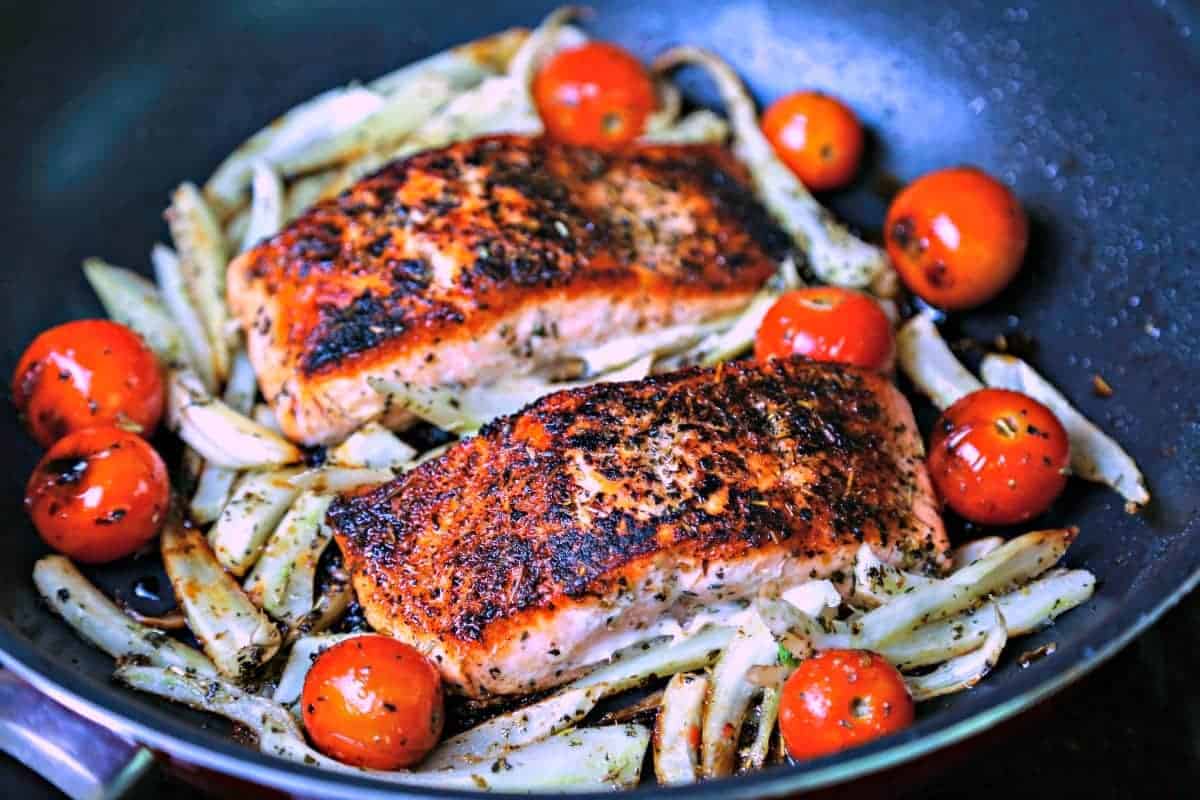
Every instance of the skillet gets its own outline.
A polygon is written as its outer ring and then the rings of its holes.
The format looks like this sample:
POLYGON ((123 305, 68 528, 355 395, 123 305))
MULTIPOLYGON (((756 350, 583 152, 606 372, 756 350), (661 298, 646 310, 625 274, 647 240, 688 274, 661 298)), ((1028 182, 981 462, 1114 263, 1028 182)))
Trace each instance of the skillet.
MULTIPOLYGON (((1013 652, 1056 641, 1057 652, 1021 670, 1012 655, 980 687, 925 707, 917 725, 899 736, 836 757, 686 790, 688 797, 770 797, 837 783, 914 758, 990 727, 1077 679, 1133 638, 1200 580, 1200 225, 1193 208, 1200 185, 1200 99, 1200 9, 1180 3, 1083 0, 1038 3, 810 1, 717 3, 598 1, 590 29, 648 58, 673 43, 712 47, 732 61, 763 102, 798 86, 826 89, 849 101, 875 135, 864 176, 853 189, 828 200, 839 213, 868 232, 881 222, 890 181, 959 162, 977 163, 1013 185, 1033 221, 1033 238, 1022 274, 1000 299, 962 321, 961 332, 987 342, 999 333, 1030 343, 1034 364, 1129 449, 1147 475, 1156 502, 1137 518, 1124 515, 1119 497, 1076 481, 1043 522, 1078 524, 1083 531, 1068 560, 1097 574, 1101 583, 1094 599, 1013 652), (1089 391, 1095 373, 1116 388, 1108 400, 1089 391)), ((515 24, 534 24, 552 3, 296 2, 289 0, 172 4, 132 0, 118 5, 65 2, 7 4, 1 36, 5 124, 0 132, 7 198, 0 216, 5 251, 2 371, 9 375, 22 349, 39 330, 71 318, 101 315, 77 267, 83 256, 102 254, 119 264, 146 265, 148 245, 166 234, 159 217, 169 191, 181 178, 203 179, 222 156, 270 117, 325 88, 375 75, 450 45, 515 24)), ((9 410, 0 413, 0 500, 11 549, 0 563, 0 661, 66 704, 178 759, 306 796, 368 797, 397 792, 363 778, 335 777, 271 759, 233 743, 212 719, 118 689, 107 680, 112 666, 39 605, 29 575, 44 547, 25 521, 19 499, 38 450, 9 410)), ((109 589, 129 593, 145 567, 98 573, 109 589)), ((683 84, 697 103, 716 101, 704 77, 684 72, 683 84)))

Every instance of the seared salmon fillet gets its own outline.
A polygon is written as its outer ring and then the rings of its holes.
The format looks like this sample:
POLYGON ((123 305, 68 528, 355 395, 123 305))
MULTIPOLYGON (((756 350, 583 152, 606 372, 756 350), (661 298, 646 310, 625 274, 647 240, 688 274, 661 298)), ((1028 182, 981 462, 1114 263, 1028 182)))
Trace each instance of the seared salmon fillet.
POLYGON ((558 685, 622 648, 705 615, 733 614, 769 580, 786 586, 847 571, 860 544, 867 541, 883 559, 911 570, 938 571, 946 566, 947 541, 923 461, 923 447, 907 401, 884 376, 850 367, 791 360, 760 366, 743 362, 555 393, 485 427, 479 434, 386 485, 335 501, 328 514, 368 620, 377 630, 409 642, 433 659, 450 685, 470 696, 523 693, 558 685))
POLYGON ((641 146, 605 153, 524 136, 495 136, 463 142, 393 163, 332 200, 319 204, 278 234, 232 261, 228 271, 228 300, 247 337, 249 352, 263 391, 287 436, 308 444, 335 442, 373 418, 398 428, 409 418, 370 388, 368 378, 380 377, 427 386, 464 386, 559 367, 604 342, 673 325, 710 321, 738 312, 774 271, 791 244, 753 197, 745 170, 725 149, 713 146, 641 146))

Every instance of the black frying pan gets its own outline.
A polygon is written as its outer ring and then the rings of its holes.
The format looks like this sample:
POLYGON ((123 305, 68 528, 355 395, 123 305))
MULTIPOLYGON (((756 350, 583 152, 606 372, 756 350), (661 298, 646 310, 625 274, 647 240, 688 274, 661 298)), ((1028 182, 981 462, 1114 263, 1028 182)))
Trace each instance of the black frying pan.
MULTIPOLYGON (((1044 522, 1073 523, 1084 529, 1068 560, 1094 571, 1102 581, 1094 601, 1011 650, 1016 653, 1054 639, 1058 652, 1023 670, 1008 662, 975 690, 930 706, 913 729, 888 741, 818 762, 686 790, 688 797, 771 796, 845 780, 904 761, 992 726, 1073 681, 1124 645, 1197 582, 1200 567, 1200 225, 1195 210, 1200 171, 1200 12, 1179 2, 865 2, 655 2, 598 2, 592 29, 649 58, 672 43, 709 46, 731 59, 763 101, 796 87, 826 88, 847 100, 871 127, 876 143, 860 187, 830 200, 840 212, 869 232, 882 219, 881 175, 909 177, 959 161, 978 164, 1011 182, 1033 218, 1033 241, 1022 276, 1001 299, 960 322, 964 332, 982 339, 1019 332, 1034 338, 1036 364, 1131 450, 1147 474, 1156 500, 1143 515, 1126 516, 1116 495, 1076 483, 1044 522), (1110 400, 1090 394, 1091 375, 1102 374, 1117 392, 1110 400)), ((23 346, 44 326, 100 312, 77 268, 81 258, 96 253, 130 266, 146 264, 148 244, 166 235, 159 217, 169 190, 182 178, 204 179, 221 157, 276 113, 330 86, 377 74, 446 46, 514 24, 533 24, 550 3, 342 2, 55 2, 10 4, 0 33, 3 82, 4 263, 3 371, 10 372, 23 346)), ((7 554, 0 564, 0 659, 44 689, 177 758, 305 795, 365 797, 388 790, 368 780, 336 777, 264 757, 232 742, 212 720, 111 686, 109 661, 76 638, 38 604, 29 576, 33 561, 45 551, 19 507, 23 482, 39 453, 10 413, 0 414, 0 439, 5 446, 0 506, 8 523, 7 554)), ((685 84, 699 103, 715 99, 705 79, 686 73, 685 84)), ((128 573, 100 575, 112 588, 128 591, 128 573)))

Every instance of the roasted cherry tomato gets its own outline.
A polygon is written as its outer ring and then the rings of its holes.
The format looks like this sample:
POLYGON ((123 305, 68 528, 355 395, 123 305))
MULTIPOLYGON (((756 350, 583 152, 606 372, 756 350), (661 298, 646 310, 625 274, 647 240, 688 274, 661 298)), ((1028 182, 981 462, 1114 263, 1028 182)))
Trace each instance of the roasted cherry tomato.
POLYGON ((49 546, 75 560, 90 563, 104 563, 132 554, 154 537, 163 523, 169 504, 169 476, 163 460, 147 442, 134 433, 112 426, 78 430, 59 439, 38 463, 26 487, 25 504, 37 530, 49 546))
POLYGON ((793 759, 812 759, 832 754, 899 731, 910 725, 914 717, 914 706, 900 673, 880 655, 864 650, 829 650, 803 662, 783 685, 780 710, 780 727, 785 747, 793 759))
POLYGON ((847 363, 874 369, 890 368, 894 354, 894 338, 892 324, 877 302, 862 293, 835 287, 813 287, 788 292, 778 299, 764 317, 755 340, 755 355, 763 363, 769 358, 801 355, 814 360, 847 363))
POLYGON ((320 654, 307 675, 302 694, 302 714, 306 730, 317 748, 342 762, 366 768, 392 770, 416 765, 437 744, 443 725, 444 712, 441 679, 433 665, 411 646, 386 636, 368 635, 345 640, 320 654))
POLYGON ((538 72, 533 83, 533 96, 540 116, 550 136, 563 142, 600 148, 616 146, 633 141, 644 131, 646 121, 657 105, 654 85, 646 70, 634 56, 615 44, 604 42, 593 42, 555 54, 538 72))
POLYGON ((999 389, 982 389, 960 399, 943 413, 932 431, 928 460, 931 476, 941 498, 960 515, 976 523, 998 525, 1023 522, 1045 511, 1065 486, 1069 461, 1069 438, 1056 416, 1045 405, 1022 393, 999 389))
POLYGON ((818 92, 797 92, 780 98, 762 115, 761 128, 777 154, 806 187, 817 192, 837 188, 851 181, 856 172, 862 155, 864 137, 862 128, 854 113, 840 101, 818 92))
POLYGON ((995 296, 1011 281, 1022 263, 1028 240, 1028 222, 1019 202, 1007 187, 976 168, 960 167, 928 173, 901 191, 892 202, 884 225, 888 254, 908 288, 933 305, 952 310, 961 310, 978 306, 995 296))
POLYGON ((13 377, 12 390, 14 400, 34 438, 44 447, 48 447, 61 437, 82 428, 114 424, 136 430, 148 436, 155 430, 163 411, 164 401, 163 379, 156 358, 139 336, 127 327, 108 320, 77 320, 49 329, 38 336, 22 355, 13 377))

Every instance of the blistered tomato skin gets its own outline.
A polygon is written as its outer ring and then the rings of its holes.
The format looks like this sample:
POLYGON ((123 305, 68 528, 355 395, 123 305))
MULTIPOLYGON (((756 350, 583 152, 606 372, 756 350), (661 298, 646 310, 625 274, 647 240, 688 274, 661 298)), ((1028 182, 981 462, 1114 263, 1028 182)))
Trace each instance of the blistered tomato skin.
POLYGON ((1024 257, 1028 241, 1028 218, 1010 189, 975 167, 959 167, 928 173, 905 188, 894 198, 885 222, 886 250, 905 284, 913 292, 931 304, 949 310, 963 310, 979 306, 996 296, 1015 276, 1024 257))
POLYGON ((1057 417, 1041 403, 1021 393, 997 389, 985 389, 963 397, 947 409, 934 426, 929 447, 928 464, 932 479, 941 499, 963 518, 985 525, 1004 525, 1024 522, 1045 511, 1065 487, 1069 463, 1069 439, 1057 417))
POLYGON ((535 104, 548 134, 555 139, 567 143, 598 148, 614 147, 631 142, 643 133, 647 120, 657 106, 656 91, 648 72, 634 56, 619 46, 606 42, 592 42, 557 53, 544 64, 535 77, 532 88, 535 104))
POLYGON ((791 758, 801 760, 817 758, 845 750, 904 729, 913 722, 914 706, 900 673, 878 654, 863 650, 827 650, 801 663, 783 685, 780 710, 780 728, 785 746, 791 758))
POLYGON ((863 150, 864 136, 861 125, 852 111, 837 99, 817 92, 797 92, 781 98, 771 105, 763 115, 761 122, 762 130, 778 156, 808 189, 822 191, 838 188, 850 182, 857 171, 863 150))
POLYGON ((53 550, 84 563, 106 563, 132 554, 156 536, 165 518, 169 501, 169 480, 166 466, 155 450, 139 436, 112 426, 79 430, 58 440, 39 462, 27 484, 25 505, 40 535, 53 550))
POLYGON ((420 762, 438 742, 444 721, 443 694, 440 676, 432 664, 410 645, 381 635, 364 635, 345 640, 320 654, 307 675, 301 697, 304 726, 314 745, 324 753, 344 763, 372 769, 392 770, 410 767, 420 762))
POLYGON ((895 344, 891 322, 876 301, 862 293, 836 287, 812 287, 789 292, 780 297, 764 317, 755 339, 755 356, 762 363, 773 357, 803 356, 813 360, 852 364, 870 369, 889 370, 894 362, 895 344))
POLYGON ((33 437, 45 448, 67 434, 88 427, 119 424, 149 436, 158 425, 164 406, 163 380, 157 359, 136 333, 124 326, 108 320, 78 320, 54 327, 40 334, 24 352, 13 375, 12 391, 15 403, 33 437))

